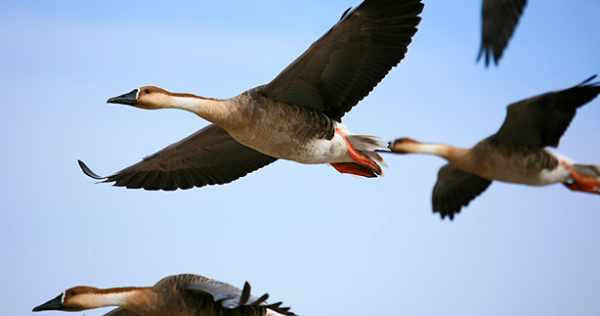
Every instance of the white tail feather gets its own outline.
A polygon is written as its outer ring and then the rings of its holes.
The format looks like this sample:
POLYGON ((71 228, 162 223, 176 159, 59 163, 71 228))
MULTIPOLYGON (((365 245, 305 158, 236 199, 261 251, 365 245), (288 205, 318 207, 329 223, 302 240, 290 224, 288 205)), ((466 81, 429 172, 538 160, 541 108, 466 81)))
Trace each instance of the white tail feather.
POLYGON ((360 151, 390 151, 387 143, 380 138, 375 136, 365 135, 346 135, 346 137, 350 143, 353 147, 360 151))
MULTIPOLYGON (((347 139, 354 148, 361 154, 377 164, 382 167, 388 167, 387 163, 384 160, 376 151, 390 151, 387 143, 380 138, 375 136, 365 135, 346 135, 347 139)), ((381 175, 383 177, 383 171, 381 175)))
POLYGON ((600 166, 592 165, 573 164, 572 166, 578 173, 594 178, 600 179, 600 166))

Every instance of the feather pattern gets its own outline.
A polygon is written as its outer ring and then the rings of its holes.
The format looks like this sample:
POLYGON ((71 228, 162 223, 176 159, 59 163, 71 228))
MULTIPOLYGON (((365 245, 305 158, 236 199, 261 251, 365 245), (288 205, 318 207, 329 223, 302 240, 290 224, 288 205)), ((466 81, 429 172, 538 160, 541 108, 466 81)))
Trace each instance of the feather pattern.
POLYGON ((143 188, 149 190, 172 190, 228 183, 278 159, 284 159, 309 164, 327 163, 359 166, 347 168, 343 171, 362 176, 381 175, 381 166, 385 166, 385 161, 373 150, 386 148, 377 144, 376 138, 368 136, 352 137, 363 148, 355 150, 345 135, 351 135, 341 123, 341 117, 367 95, 404 56, 420 21, 419 15, 424 8, 420 0, 366 0, 353 10, 344 12, 340 21, 327 32, 268 84, 251 89, 232 98, 224 100, 205 98, 185 93, 173 93, 157 87, 147 86, 108 100, 109 103, 119 103, 146 109, 178 108, 192 112, 214 124, 179 142, 162 150, 138 163, 107 177, 99 177, 80 161, 80 166, 87 176, 130 188, 143 188), (343 134, 335 135, 343 129, 343 134))
POLYGON ((216 125, 211 124, 179 142, 175 143, 156 153, 145 158, 140 162, 107 177, 98 176, 81 161, 79 163, 84 173, 93 178, 107 182, 115 182, 114 186, 123 186, 129 188, 143 188, 147 190, 165 190, 186 189, 208 185, 223 184, 228 183, 275 161, 276 158, 258 152, 239 143, 230 136, 227 131, 216 125))
POLYGON ((481 46, 477 60, 478 61, 485 55, 485 66, 488 66, 492 56, 495 63, 497 65, 511 37, 523 11, 523 9, 526 4, 526 0, 484 0, 482 7, 482 35, 481 46))
POLYGON ((423 4, 418 0, 395 1, 391 0, 371 1, 367 0, 351 11, 344 14, 338 23, 318 40, 312 44, 308 50, 285 69, 272 81, 261 88, 261 93, 270 99, 300 106, 321 112, 341 123, 341 117, 361 100, 368 95, 387 73, 403 59, 421 18, 417 16, 423 9, 423 4))
POLYGON ((563 155, 547 150, 546 146, 558 146, 559 140, 571 122, 577 109, 595 98, 600 92, 600 83, 589 83, 597 76, 593 76, 580 84, 568 89, 543 94, 509 105, 506 119, 498 132, 469 149, 463 149, 441 144, 424 144, 408 138, 400 138, 389 144, 392 152, 402 154, 415 153, 434 154, 450 162, 439 170, 438 179, 433 191, 432 200, 433 211, 440 214, 443 219, 446 215, 451 219, 465 206, 487 188, 493 180, 538 186, 561 183, 571 190, 600 194, 600 167, 592 165, 582 165, 563 155))
POLYGON ((281 307, 281 302, 270 304, 266 302, 269 294, 265 294, 258 298, 252 295, 250 285, 246 282, 242 290, 232 285, 207 278, 202 276, 189 274, 167 276, 151 287, 129 287, 102 289, 84 286, 70 288, 54 299, 34 308, 34 311, 56 310, 71 311, 78 311, 110 306, 119 306, 103 316, 267 316, 277 316, 295 316, 288 307, 281 307))

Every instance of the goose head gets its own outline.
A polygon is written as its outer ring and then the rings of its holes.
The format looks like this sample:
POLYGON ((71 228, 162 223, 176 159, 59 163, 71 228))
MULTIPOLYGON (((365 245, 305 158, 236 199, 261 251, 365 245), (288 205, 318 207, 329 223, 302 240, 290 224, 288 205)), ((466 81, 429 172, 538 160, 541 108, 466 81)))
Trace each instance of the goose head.
POLYGON ((131 92, 115 97, 108 99, 106 103, 114 103, 128 105, 144 109, 157 109, 169 107, 169 105, 172 93, 160 88, 153 86, 145 86, 140 88, 132 90, 131 92))
POLYGON ((402 154, 413 153, 415 152, 415 145, 417 145, 421 144, 421 143, 415 140, 409 138, 403 137, 405 138, 400 138, 390 142, 389 146, 390 150, 394 153, 402 154))
POLYGON ((33 309, 34 312, 50 310, 71 311, 80 311, 105 306, 98 304, 98 295, 99 289, 93 287, 83 286, 76 286, 78 287, 73 287, 65 291, 53 299, 43 304, 38 306, 33 309))

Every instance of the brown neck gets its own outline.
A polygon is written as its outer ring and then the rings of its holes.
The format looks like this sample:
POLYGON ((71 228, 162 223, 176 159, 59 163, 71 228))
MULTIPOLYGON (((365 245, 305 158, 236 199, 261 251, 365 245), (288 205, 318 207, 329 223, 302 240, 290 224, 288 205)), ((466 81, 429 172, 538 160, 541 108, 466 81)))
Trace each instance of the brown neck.
POLYGON ((236 109, 232 107, 232 104, 226 100, 210 99, 188 94, 172 93, 168 95, 168 101, 169 105, 168 107, 186 110, 192 112, 209 121, 221 126, 228 124, 231 116, 236 109))
POLYGON ((224 101, 222 99, 210 98, 203 97, 188 93, 177 93, 166 91, 165 92, 166 94, 173 97, 192 98, 200 99, 203 100, 222 101, 224 101))
POLYGON ((156 294, 151 287, 124 287, 120 288, 98 289, 93 292, 79 298, 81 305, 88 309, 111 306, 119 306, 131 311, 150 316, 152 311, 148 307, 153 307, 157 305, 158 300, 156 294))
POLYGON ((407 153, 417 153, 435 155, 441 157, 445 159, 450 163, 457 166, 462 164, 467 157, 469 152, 469 150, 442 144, 425 143, 411 142, 404 142, 406 143, 394 144, 392 151, 394 152, 406 154, 407 153))
POLYGON ((148 316, 162 315, 162 301, 152 287, 145 287, 141 288, 131 288, 130 294, 127 299, 121 307, 136 313, 148 316))

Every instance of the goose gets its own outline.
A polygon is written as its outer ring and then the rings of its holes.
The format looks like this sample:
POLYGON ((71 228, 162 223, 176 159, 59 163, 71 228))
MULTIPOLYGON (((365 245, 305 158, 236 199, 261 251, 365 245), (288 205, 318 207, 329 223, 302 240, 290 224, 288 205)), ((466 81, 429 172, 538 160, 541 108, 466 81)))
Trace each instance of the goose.
POLYGON ((409 138, 400 138, 390 143, 391 152, 399 154, 420 153, 440 156, 450 162, 439 169, 437 182, 433 190, 432 201, 434 213, 439 212, 443 220, 447 215, 452 220, 457 213, 491 184, 492 180, 538 186, 561 183, 571 190, 600 194, 600 166, 578 164, 568 157, 545 149, 546 146, 557 147, 560 139, 575 115, 577 109, 595 98, 600 92, 600 83, 587 83, 594 79, 595 75, 582 83, 569 89, 547 93, 514 103, 507 107, 507 115, 503 124, 497 133, 485 139, 469 149, 462 149, 443 144, 421 143, 409 138))
POLYGON ((485 66, 488 67, 490 59, 492 56, 496 67, 511 37, 526 4, 526 0, 483 0, 482 11, 482 34, 481 47, 477 59, 478 62, 484 54, 485 56, 485 66))
POLYGON ((153 286, 147 287, 126 287, 102 289, 86 286, 78 286, 67 289, 55 298, 43 304, 33 308, 33 312, 52 310, 63 311, 80 311, 102 307, 119 306, 103 316, 217 316, 221 315, 232 316, 295 316, 295 314, 289 311, 290 307, 281 307, 281 302, 270 304, 266 302, 269 295, 265 294, 259 298, 250 294, 251 286, 246 282, 242 290, 229 284, 213 280, 202 276, 190 274, 182 274, 165 277, 153 286))
POLYGON ((387 150, 387 143, 374 136, 352 134, 341 122, 341 118, 371 91, 404 57, 421 18, 417 15, 424 9, 421 0, 366 0, 353 10, 348 9, 334 26, 269 83, 249 90, 229 99, 222 100, 202 97, 186 93, 175 93, 153 86, 142 87, 106 101, 146 109, 176 108, 189 111, 213 123, 190 136, 108 177, 99 176, 80 160, 79 164, 85 174, 93 178, 129 188, 142 188, 148 190, 172 190, 228 183, 279 159, 286 159, 305 164, 329 164, 340 172, 365 177, 383 176, 382 167, 388 167, 376 150, 387 150))

